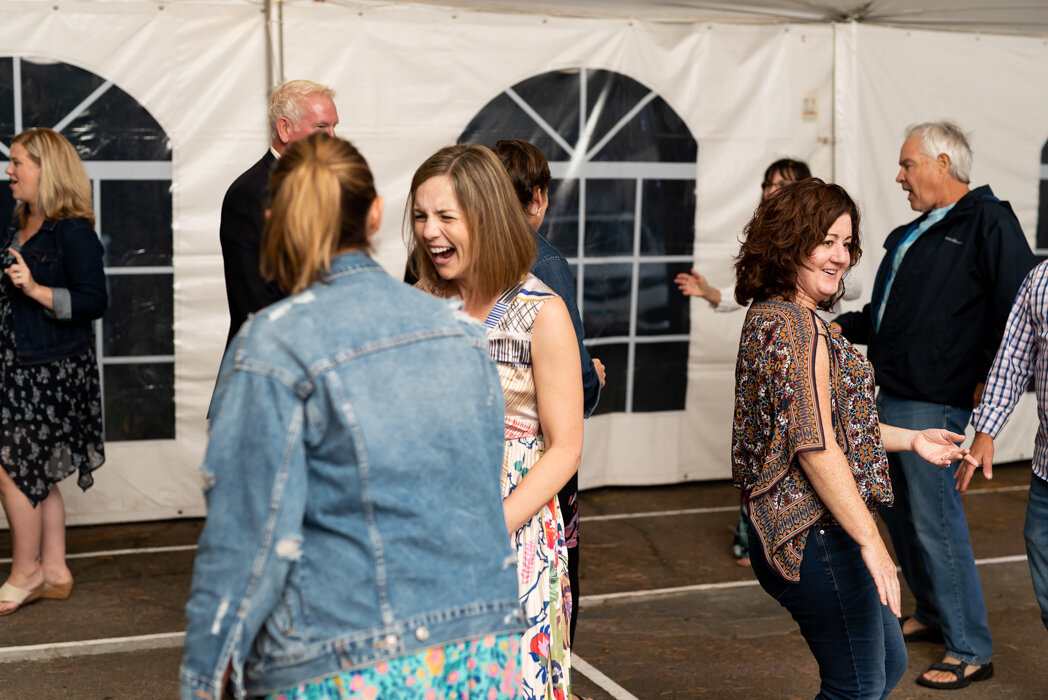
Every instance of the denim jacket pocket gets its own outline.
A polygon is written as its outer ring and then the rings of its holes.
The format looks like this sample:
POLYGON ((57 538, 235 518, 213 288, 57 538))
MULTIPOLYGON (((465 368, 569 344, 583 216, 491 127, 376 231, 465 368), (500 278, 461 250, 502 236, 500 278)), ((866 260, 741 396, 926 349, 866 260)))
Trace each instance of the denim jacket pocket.
POLYGON ((53 287, 57 286, 64 287, 66 283, 62 271, 57 251, 52 249, 32 247, 23 250, 23 257, 36 283, 44 286, 53 287))

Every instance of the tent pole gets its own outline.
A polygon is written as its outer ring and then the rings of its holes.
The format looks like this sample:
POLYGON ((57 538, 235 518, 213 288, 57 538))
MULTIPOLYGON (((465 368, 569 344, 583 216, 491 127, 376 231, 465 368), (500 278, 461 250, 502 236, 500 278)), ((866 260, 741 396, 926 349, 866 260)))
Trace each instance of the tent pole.
POLYGON ((283 18, 281 0, 265 0, 266 53, 267 93, 285 81, 284 76, 283 18))

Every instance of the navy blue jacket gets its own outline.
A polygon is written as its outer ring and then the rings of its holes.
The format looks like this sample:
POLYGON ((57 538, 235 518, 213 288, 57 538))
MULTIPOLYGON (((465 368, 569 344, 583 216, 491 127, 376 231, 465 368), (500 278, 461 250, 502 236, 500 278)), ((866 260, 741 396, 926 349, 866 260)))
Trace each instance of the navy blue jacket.
POLYGON ((879 330, 874 331, 873 310, 879 307, 895 250, 911 228, 926 216, 894 229, 885 242, 886 253, 877 272, 871 300, 862 311, 843 314, 836 319, 849 341, 866 345, 881 388, 898 397, 971 409, 976 384, 984 382, 1002 337, 1008 315, 1018 288, 1036 260, 1009 204, 996 198, 987 185, 970 191, 937 223, 924 232, 906 252, 895 276, 879 330))
MULTIPOLYGON (((59 220, 45 220, 39 231, 30 238, 21 249, 21 254, 35 281, 54 290, 56 311, 49 310, 17 289, 11 289, 16 350, 19 361, 24 365, 40 364, 80 354, 94 343, 93 321, 101 317, 108 305, 103 258, 103 247, 91 225, 83 218, 59 220), (68 306, 59 301, 67 295, 68 306)), ((8 225, 6 242, 3 249, 6 268, 13 260, 7 250, 17 235, 17 221, 8 225)))

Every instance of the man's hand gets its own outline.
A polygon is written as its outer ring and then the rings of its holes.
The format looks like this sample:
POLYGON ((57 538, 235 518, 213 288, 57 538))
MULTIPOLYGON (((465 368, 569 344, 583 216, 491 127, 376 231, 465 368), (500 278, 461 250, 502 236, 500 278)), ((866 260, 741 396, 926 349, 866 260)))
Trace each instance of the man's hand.
POLYGON ((977 432, 970 447, 971 456, 976 460, 977 464, 962 463, 955 474, 956 484, 956 489, 963 494, 966 490, 973 475, 978 466, 982 466, 984 477, 988 480, 992 480, 992 468, 994 452, 994 438, 987 433, 977 432))

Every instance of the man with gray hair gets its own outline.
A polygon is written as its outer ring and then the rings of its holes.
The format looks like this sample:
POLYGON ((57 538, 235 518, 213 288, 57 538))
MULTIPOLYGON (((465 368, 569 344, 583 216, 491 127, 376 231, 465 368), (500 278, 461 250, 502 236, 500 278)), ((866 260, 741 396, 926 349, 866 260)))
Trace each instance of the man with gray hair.
MULTIPOLYGON (((953 122, 943 121, 909 126, 901 152, 896 180, 908 194, 909 205, 921 214, 916 220, 895 229, 885 241, 886 252, 877 274, 870 303, 863 310, 838 316, 836 325, 852 343, 866 344, 880 387, 877 403, 881 422, 902 427, 939 427, 963 434, 974 406, 980 402, 983 385, 1004 331, 1011 304, 1025 276, 1036 261, 1011 207, 993 195, 989 186, 968 189, 972 155, 965 133, 953 122)), ((945 642, 945 658, 916 679, 920 685, 941 689, 958 688, 992 676, 992 643, 981 586, 974 562, 964 510, 953 480, 959 463, 940 470, 906 453, 891 453, 889 459, 895 506, 881 510, 906 580, 916 599, 916 613, 902 622, 905 640, 945 642)))
POLYGON ((220 233, 230 325, 226 343, 227 347, 248 316, 285 296, 275 283, 263 281, 260 271, 260 249, 268 200, 268 180, 273 166, 291 143, 312 133, 322 131, 332 136, 339 119, 333 102, 334 92, 328 87, 306 80, 293 80, 273 89, 268 106, 270 138, 270 147, 263 157, 235 180, 225 194, 221 212, 220 233))

